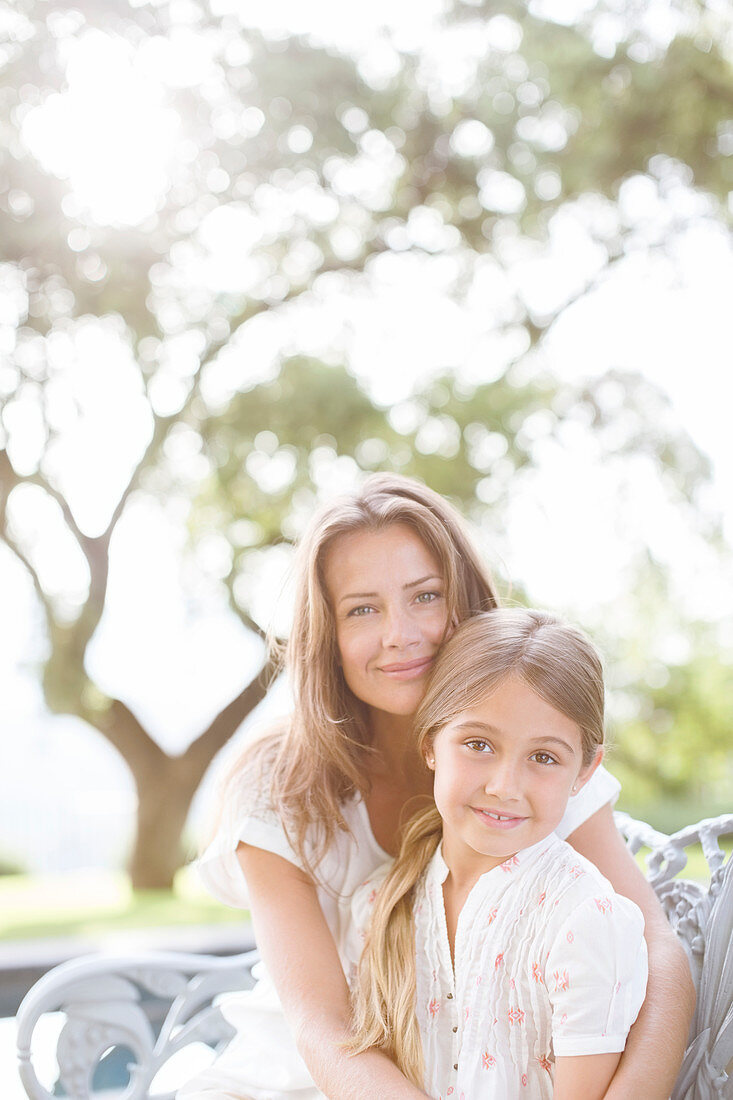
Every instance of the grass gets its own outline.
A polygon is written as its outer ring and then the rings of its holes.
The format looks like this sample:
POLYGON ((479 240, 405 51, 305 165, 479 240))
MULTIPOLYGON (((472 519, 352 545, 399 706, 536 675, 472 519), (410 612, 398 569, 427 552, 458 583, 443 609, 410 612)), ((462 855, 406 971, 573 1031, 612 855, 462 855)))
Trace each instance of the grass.
MULTIPOLYGON (((183 869, 177 874, 173 891, 133 891, 125 873, 92 870, 60 875, 0 875, 0 942, 38 938, 73 937, 95 940, 127 931, 218 924, 241 924, 249 915, 244 911, 230 908, 216 901, 206 893, 191 869, 183 869)), ((708 879, 707 864, 698 845, 687 850, 688 862, 680 876, 704 882, 708 879)), ((733 838, 727 837, 721 845, 729 855, 733 849, 733 838)), ((643 849, 636 857, 641 868, 645 870, 643 849)))
POLYGON ((223 905, 206 894, 191 870, 183 869, 176 877, 173 891, 133 891, 126 874, 95 870, 76 872, 64 875, 10 875, 0 877, 0 942, 21 939, 74 936, 93 939, 120 932, 151 928, 180 927, 223 923, 236 924, 248 919, 246 912, 223 905))

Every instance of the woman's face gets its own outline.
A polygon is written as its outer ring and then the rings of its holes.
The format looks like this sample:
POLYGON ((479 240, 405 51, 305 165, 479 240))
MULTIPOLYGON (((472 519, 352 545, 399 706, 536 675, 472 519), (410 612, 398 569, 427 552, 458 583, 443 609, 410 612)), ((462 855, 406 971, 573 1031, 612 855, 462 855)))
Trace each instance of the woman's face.
POLYGON ((357 532, 341 536, 332 544, 325 561, 325 580, 335 620, 337 641, 345 680, 354 695, 371 708, 394 715, 413 715, 422 699, 428 674, 445 635, 447 616, 444 577, 439 563, 410 526, 395 524, 381 530, 357 532))

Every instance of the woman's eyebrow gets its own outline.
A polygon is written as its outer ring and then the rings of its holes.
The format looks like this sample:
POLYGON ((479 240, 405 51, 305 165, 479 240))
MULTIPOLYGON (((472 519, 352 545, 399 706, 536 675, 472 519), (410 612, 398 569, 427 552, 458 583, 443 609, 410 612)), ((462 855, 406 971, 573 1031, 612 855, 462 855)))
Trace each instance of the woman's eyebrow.
POLYGON ((358 599, 369 599, 377 597, 378 593, 374 592, 368 592, 366 593, 353 593, 344 595, 339 598, 339 603, 349 600, 358 599))
MULTIPOLYGON (((339 604, 345 600, 360 599, 370 599, 377 598, 380 593, 374 592, 362 592, 360 593, 354 593, 346 594, 339 598, 339 604)), ((443 580, 438 574, 431 574, 407 583, 402 587, 405 589, 416 587, 431 580, 443 580)))
POLYGON ((428 575, 408 583, 403 586, 404 589, 415 587, 431 580, 442 580, 442 577, 436 574, 430 574, 428 575))

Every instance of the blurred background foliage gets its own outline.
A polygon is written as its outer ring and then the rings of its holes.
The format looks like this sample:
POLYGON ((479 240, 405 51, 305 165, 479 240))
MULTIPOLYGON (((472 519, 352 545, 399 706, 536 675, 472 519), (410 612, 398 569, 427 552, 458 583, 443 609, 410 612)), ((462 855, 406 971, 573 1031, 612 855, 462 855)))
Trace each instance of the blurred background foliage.
MULTIPOLYGON (((257 606, 263 556, 289 546, 317 501, 366 470, 396 469, 421 478, 456 502, 490 544, 502 545, 510 502, 552 447, 570 448, 580 432, 603 463, 633 462, 619 489, 618 516, 641 459, 667 501, 721 569, 730 558, 717 518, 704 506, 709 463, 672 415, 667 398, 643 377, 619 371, 581 383, 562 381, 545 368, 542 343, 562 315, 629 256, 663 252, 696 219, 730 229, 733 151, 731 17, 725 4, 667 1, 661 30, 649 21, 647 3, 585 3, 571 26, 543 17, 543 4, 459 2, 445 6, 437 39, 401 43, 384 32, 375 51, 340 50, 311 36, 258 31, 235 3, 198 0, 15 0, 1 3, 0 281, 3 285, 0 458, 0 537, 33 581, 46 642, 39 669, 48 708, 83 718, 116 748, 133 774, 139 801, 138 832, 130 863, 135 886, 167 887, 182 859, 181 838, 192 799, 212 760, 262 699, 270 671, 262 648, 261 665, 180 754, 164 751, 133 706, 103 690, 89 671, 88 652, 105 610, 114 537, 136 500, 153 500, 186 530, 190 567, 226 590, 231 611, 257 636, 268 626, 257 606), (324 310, 410 276, 412 262, 481 317, 489 351, 472 372, 427 372, 391 401, 360 372, 349 323, 326 324, 324 310), (93 56, 101 67, 120 57, 155 86, 161 131, 150 141, 148 207, 135 189, 146 164, 124 162, 128 103, 113 105, 104 130, 64 131, 75 71, 93 56), (522 267, 542 256, 570 217, 590 258, 581 277, 538 291, 520 277, 522 267), (97 189, 75 185, 72 141, 100 171, 97 189), (77 561, 75 581, 49 565, 48 539, 77 561), (77 367, 85 345, 92 348, 96 381, 77 367), (107 402, 93 391, 109 370, 107 402)), ((626 600, 589 623, 608 653, 616 744, 610 760, 632 809, 677 805, 715 812, 729 795, 733 757, 733 676, 717 625, 691 615, 669 586, 666 567, 630 522, 626 600), (659 637, 686 638, 670 658, 659 637)), ((532 601, 531 587, 511 596, 532 601)))

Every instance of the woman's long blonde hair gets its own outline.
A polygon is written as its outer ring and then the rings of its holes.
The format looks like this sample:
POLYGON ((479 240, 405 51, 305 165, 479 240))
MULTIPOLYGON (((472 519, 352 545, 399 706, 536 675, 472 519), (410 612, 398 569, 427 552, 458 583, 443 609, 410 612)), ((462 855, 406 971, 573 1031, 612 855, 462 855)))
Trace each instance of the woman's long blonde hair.
POLYGON ((336 626, 325 583, 324 568, 327 555, 341 537, 352 533, 378 531, 399 523, 411 528, 440 563, 444 584, 448 622, 457 622, 498 606, 494 586, 466 532, 460 515, 445 499, 419 482, 397 474, 377 474, 367 477, 359 491, 330 502, 314 516, 297 549, 295 561, 295 602, 293 626, 285 647, 272 645, 280 664, 289 671, 294 699, 294 711, 286 726, 250 745, 234 764, 226 781, 222 803, 236 784, 241 763, 255 759, 262 761, 262 776, 272 773, 272 801, 282 816, 293 847, 311 872, 338 830, 347 828, 342 809, 344 801, 356 792, 366 793, 365 766, 370 740, 366 708, 349 690, 342 674, 336 638, 336 626), (306 852, 306 832, 312 839, 314 827, 317 834, 315 859, 306 852))
MULTIPOLYGON (((426 756, 440 730, 464 712, 477 706, 510 677, 521 681, 547 703, 574 722, 581 732, 583 767, 591 765, 604 741, 604 685, 601 658, 586 634, 544 612, 523 609, 500 609, 474 617, 460 626, 440 651, 416 720, 419 751, 426 756)), ((442 837, 442 821, 435 806, 413 817, 405 829, 399 855, 377 895, 354 994, 354 1040, 348 1047, 354 1054, 376 1046, 386 1051, 410 1081, 423 1088, 424 1064, 415 1004, 416 988, 415 956, 412 914, 415 889, 442 837)))

